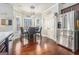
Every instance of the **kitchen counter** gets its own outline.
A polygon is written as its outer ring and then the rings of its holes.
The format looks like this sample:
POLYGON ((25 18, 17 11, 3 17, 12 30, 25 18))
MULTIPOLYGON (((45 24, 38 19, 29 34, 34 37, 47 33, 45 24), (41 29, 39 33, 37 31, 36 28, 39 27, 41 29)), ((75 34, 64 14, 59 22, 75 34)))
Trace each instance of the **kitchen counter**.
POLYGON ((10 31, 8 32, 0 32, 0 42, 1 42, 11 34, 14 32, 10 31))

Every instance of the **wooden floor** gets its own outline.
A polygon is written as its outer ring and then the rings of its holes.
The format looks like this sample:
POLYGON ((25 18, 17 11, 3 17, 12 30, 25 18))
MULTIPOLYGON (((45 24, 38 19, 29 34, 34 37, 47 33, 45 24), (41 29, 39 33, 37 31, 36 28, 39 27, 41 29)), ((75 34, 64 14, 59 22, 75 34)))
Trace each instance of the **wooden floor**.
POLYGON ((52 40, 45 37, 43 37, 41 42, 40 44, 40 39, 38 36, 36 42, 38 43, 31 42, 31 40, 29 44, 28 45, 28 41, 25 37, 21 37, 23 38, 17 39, 13 42, 12 55, 72 55, 73 53, 58 45, 52 40))
POLYGON ((73 54, 78 55, 79 55, 79 49, 73 54))

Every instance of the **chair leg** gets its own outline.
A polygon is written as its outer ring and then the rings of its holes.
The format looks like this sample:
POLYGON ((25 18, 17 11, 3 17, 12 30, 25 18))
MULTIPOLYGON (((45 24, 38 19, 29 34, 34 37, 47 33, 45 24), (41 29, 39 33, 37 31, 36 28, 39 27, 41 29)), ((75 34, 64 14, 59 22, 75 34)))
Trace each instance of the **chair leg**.
POLYGON ((40 40, 42 40, 42 36, 40 32, 40 40))
POLYGON ((35 39, 34 39, 36 43, 36 33, 35 35, 35 39))
POLYGON ((30 41, 30 34, 28 34, 28 44, 30 41))
POLYGON ((40 32, 40 45, 42 42, 42 36, 40 32))

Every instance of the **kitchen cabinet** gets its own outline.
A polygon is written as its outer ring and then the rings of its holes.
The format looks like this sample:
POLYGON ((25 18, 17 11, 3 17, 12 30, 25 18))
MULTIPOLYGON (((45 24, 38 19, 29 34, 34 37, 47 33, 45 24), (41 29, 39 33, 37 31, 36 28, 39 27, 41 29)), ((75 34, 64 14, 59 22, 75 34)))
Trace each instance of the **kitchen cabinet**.
POLYGON ((71 11, 60 15, 60 17, 58 21, 59 22, 61 22, 61 28, 58 28, 57 33, 58 37, 57 35, 58 38, 57 39, 59 44, 63 46, 72 50, 73 52, 79 49, 79 39, 78 41, 79 37, 78 38, 79 29, 77 27, 77 20, 79 20, 79 12, 77 11, 71 11))
POLYGON ((74 32, 73 31, 69 31, 68 42, 68 47, 70 50, 71 48, 73 52, 74 51, 74 47, 75 49, 74 44, 74 32))

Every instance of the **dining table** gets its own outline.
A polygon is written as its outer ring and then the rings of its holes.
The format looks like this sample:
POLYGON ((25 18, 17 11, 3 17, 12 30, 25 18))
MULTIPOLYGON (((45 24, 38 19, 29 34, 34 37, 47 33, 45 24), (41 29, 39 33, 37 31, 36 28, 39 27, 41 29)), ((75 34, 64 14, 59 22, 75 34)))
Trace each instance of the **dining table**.
POLYGON ((29 41, 33 42, 36 42, 36 34, 38 30, 38 28, 36 27, 29 27, 29 28, 24 30, 25 34, 29 35, 28 36, 28 41, 31 42, 29 41))

